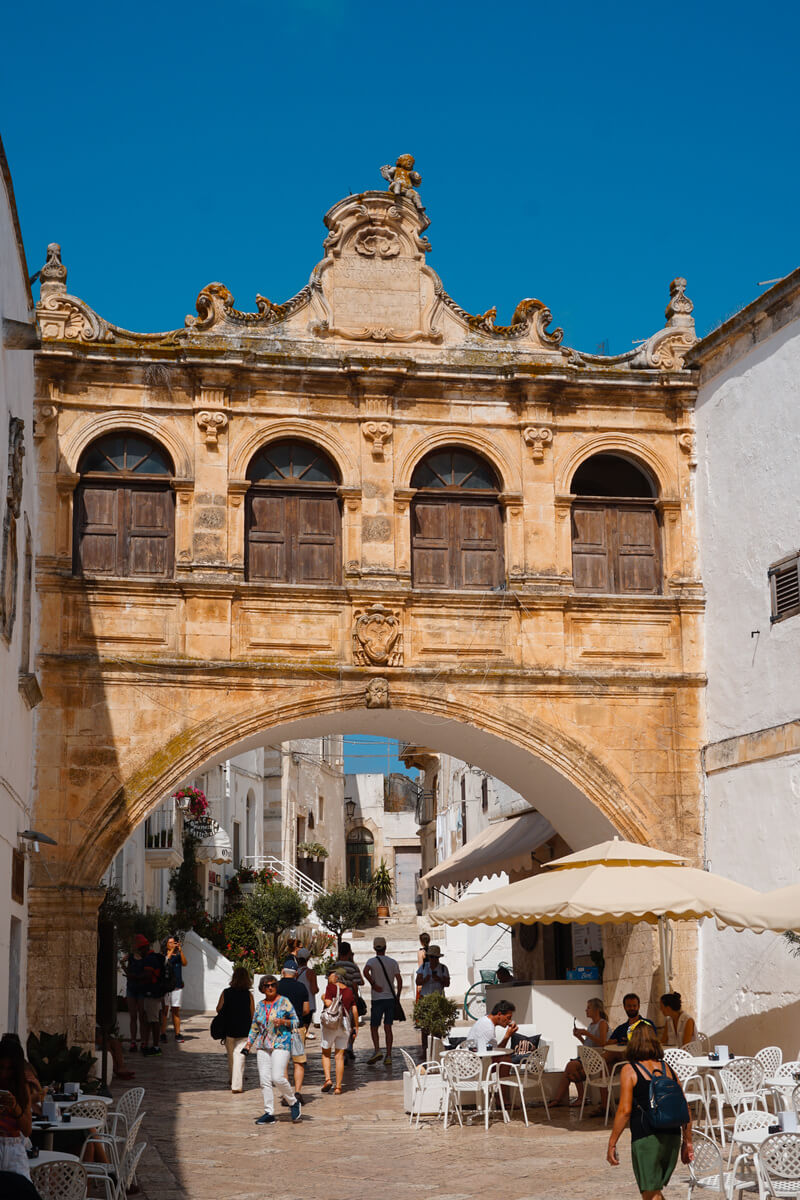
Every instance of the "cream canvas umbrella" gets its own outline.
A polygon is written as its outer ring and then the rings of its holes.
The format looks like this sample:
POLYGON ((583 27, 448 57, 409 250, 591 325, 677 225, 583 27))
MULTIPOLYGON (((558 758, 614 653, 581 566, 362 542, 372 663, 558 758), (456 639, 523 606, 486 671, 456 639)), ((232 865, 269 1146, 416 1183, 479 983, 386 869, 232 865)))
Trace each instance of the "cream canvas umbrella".
POLYGON ((720 926, 732 925, 737 928, 765 928, 758 914, 765 897, 751 888, 703 870, 687 866, 682 857, 616 838, 551 862, 540 874, 433 911, 431 918, 435 924, 523 924, 563 922, 611 924, 645 922, 658 925, 665 990, 670 991, 671 964, 667 921, 713 917, 720 926))
POLYGON ((763 923, 760 927, 752 925, 748 928, 755 928, 759 931, 766 930, 777 932, 800 932, 800 884, 793 884, 765 894, 761 899, 759 914, 763 923))

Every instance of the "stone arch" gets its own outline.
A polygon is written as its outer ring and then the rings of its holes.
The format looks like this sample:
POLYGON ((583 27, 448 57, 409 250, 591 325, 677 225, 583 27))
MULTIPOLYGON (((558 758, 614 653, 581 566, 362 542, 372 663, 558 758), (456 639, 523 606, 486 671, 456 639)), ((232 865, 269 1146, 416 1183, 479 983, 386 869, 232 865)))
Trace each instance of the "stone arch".
POLYGON ((98 882, 120 845, 158 803, 182 781, 210 765, 269 740, 288 740, 330 732, 386 732, 389 717, 393 734, 409 741, 434 740, 441 751, 463 757, 453 738, 468 732, 470 759, 522 792, 537 795, 536 807, 559 822, 566 838, 578 848, 616 833, 635 841, 648 841, 657 829, 647 793, 611 756, 599 737, 591 738, 583 728, 579 739, 514 704, 479 691, 454 695, 451 689, 430 686, 429 681, 392 680, 390 711, 365 708, 364 680, 349 686, 318 680, 258 696, 244 688, 231 704, 209 720, 200 719, 192 726, 175 724, 172 733, 160 728, 161 744, 126 777, 115 776, 81 815, 81 823, 94 831, 93 843, 75 848, 65 863, 63 883, 85 887, 87 879, 98 882))
POLYGON ((254 454, 268 443, 289 438, 296 438, 315 444, 328 453, 339 469, 342 485, 346 487, 359 487, 361 483, 358 465, 352 457, 344 442, 323 423, 297 419, 283 419, 262 425, 231 445, 229 465, 231 479, 244 479, 249 464, 254 454))
POLYGON ((170 454, 174 465, 176 480, 193 482, 194 474, 193 456, 190 448, 176 430, 176 422, 157 419, 145 413, 122 410, 99 415, 69 430, 61 442, 60 451, 65 469, 75 474, 82 453, 92 442, 102 435, 126 429, 139 431, 160 442, 170 454))
POLYGON ((617 453, 633 460, 636 465, 643 466, 652 476, 656 486, 658 499, 673 499, 679 495, 678 482, 674 471, 670 469, 665 459, 642 440, 624 434, 608 433, 589 438, 556 464, 556 494, 563 496, 568 495, 572 478, 581 464, 598 453, 617 453))
POLYGON ((398 466, 396 484, 397 488, 408 488, 415 467, 429 452, 445 446, 463 446, 486 459, 494 468, 504 492, 522 493, 522 477, 519 469, 499 446, 488 441, 472 430, 461 427, 452 426, 428 434, 413 441, 398 466))

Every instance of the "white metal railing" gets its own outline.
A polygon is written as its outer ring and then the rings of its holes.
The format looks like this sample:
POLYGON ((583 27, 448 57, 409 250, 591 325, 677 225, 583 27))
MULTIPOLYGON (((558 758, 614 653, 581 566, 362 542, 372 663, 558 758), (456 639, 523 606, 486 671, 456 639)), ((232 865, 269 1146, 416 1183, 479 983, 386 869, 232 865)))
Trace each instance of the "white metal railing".
POLYGON ((274 856, 246 856, 241 859, 241 865, 246 866, 258 871, 267 868, 275 872, 281 882, 299 892, 304 899, 310 900, 312 908, 318 896, 327 895, 326 889, 317 883, 294 865, 274 856))
POLYGON ((170 801, 167 805, 158 808, 145 819, 145 849, 167 849, 180 844, 180 838, 176 831, 177 816, 174 803, 170 801))

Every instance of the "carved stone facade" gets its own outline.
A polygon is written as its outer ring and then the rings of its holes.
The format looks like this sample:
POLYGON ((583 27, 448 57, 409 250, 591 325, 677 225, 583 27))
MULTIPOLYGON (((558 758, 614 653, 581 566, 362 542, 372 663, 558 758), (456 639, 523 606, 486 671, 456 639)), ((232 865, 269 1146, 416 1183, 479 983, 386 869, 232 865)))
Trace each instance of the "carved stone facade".
MULTIPOLYGON (((35 881, 34 925, 58 908, 72 922, 91 921, 96 888, 115 851, 161 797, 208 761, 248 745, 344 730, 381 733, 427 744, 479 765, 525 795, 575 848, 613 832, 699 857, 701 849, 700 775, 703 593, 698 576, 690 460, 684 439, 693 429, 694 380, 681 364, 695 333, 682 281, 675 281, 666 327, 630 354, 606 359, 568 349, 543 302, 524 299, 507 327, 495 324, 495 309, 474 317, 453 301, 426 260, 428 218, 411 196, 375 190, 341 200, 326 216, 325 252, 308 285, 283 305, 257 296, 255 312, 238 311, 225 285, 212 283, 197 296, 197 315, 167 334, 140 335, 113 326, 68 292, 55 250, 39 312, 44 343, 38 357, 38 447, 43 528, 37 565, 44 644, 36 822, 59 841, 35 881), (156 441, 172 461, 174 559, 167 577, 74 574, 75 500, 86 448, 119 429, 156 441), (583 462, 598 454, 636 464, 653 484, 652 512, 659 531, 658 586, 648 594, 596 594, 575 589, 571 482, 583 462), (419 488, 411 481, 421 461, 448 448, 479 458, 497 483, 485 505, 496 511, 501 584, 487 589, 420 584, 419 488), (266 564, 290 562, 296 545, 277 541, 254 499, 253 462, 265 447, 309 443, 331 463, 337 480, 316 486, 340 526, 316 555, 336 567, 330 580, 255 578, 256 549, 266 564)), ((61 1028, 76 974, 88 968, 81 951, 61 961, 58 987, 31 988, 34 1027, 61 1028)), ((694 984, 693 930, 678 930, 677 977, 689 997, 694 984)), ((622 947, 607 968, 609 1001, 631 976, 622 947)), ((285 496, 274 478, 258 494, 285 496)), ((485 553, 464 534, 465 555, 485 553)))

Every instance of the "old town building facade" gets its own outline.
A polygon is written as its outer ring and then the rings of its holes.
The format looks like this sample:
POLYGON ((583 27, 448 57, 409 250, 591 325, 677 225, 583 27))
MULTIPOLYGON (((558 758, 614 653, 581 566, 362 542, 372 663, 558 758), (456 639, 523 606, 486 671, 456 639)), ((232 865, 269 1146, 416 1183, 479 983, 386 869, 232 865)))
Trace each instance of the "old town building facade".
MULTIPOLYGON (((628 354, 609 359, 567 349, 544 303, 525 299, 507 327, 460 309, 426 261, 428 220, 413 190, 351 195, 328 212, 324 255, 306 287, 284 305, 257 296, 255 312, 240 311, 222 283, 204 288, 184 326, 165 334, 135 334, 110 324, 68 291, 59 248, 51 245, 42 275, 37 388, 41 525, 37 571, 42 617, 36 822, 58 840, 30 887, 30 1024, 90 1037, 94 1002, 94 929, 102 876, 127 837, 177 782, 258 744, 344 732, 383 733, 476 763, 520 793, 576 849, 615 832, 701 859, 702 612, 693 497, 695 381, 682 364, 696 337, 684 280, 673 280, 664 328, 628 354)), ((653 972, 651 933, 623 929, 606 937, 607 996, 653 972)), ((695 930, 678 929, 678 974, 686 994, 693 994, 695 930)))

